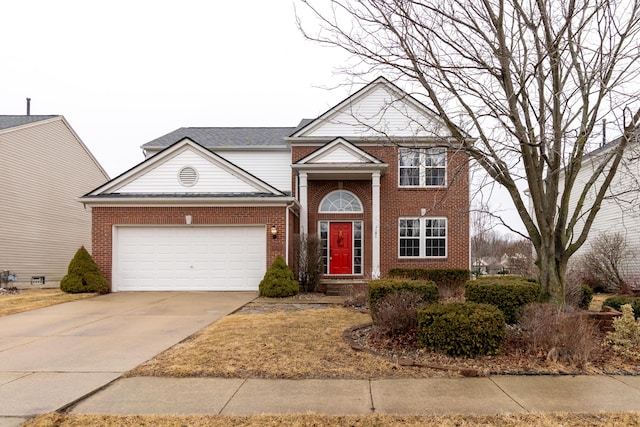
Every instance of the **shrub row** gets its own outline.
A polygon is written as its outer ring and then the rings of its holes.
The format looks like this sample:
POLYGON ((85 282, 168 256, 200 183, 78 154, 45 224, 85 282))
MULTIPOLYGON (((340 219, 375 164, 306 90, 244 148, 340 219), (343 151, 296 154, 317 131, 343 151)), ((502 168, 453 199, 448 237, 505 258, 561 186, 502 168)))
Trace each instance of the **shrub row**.
POLYGON ((447 286, 454 287, 458 286, 462 287, 469 280, 470 272, 468 269, 431 269, 409 268, 394 268, 389 270, 389 277, 401 279, 426 280, 433 281, 439 286, 447 286))
POLYGON ((434 303, 438 302, 438 287, 434 282, 425 280, 391 279, 374 280, 369 282, 368 293, 368 301, 372 317, 375 322, 376 314, 376 309, 379 303, 388 295, 401 291, 408 291, 417 294, 424 303, 434 303))
POLYGON ((491 304, 499 308, 505 316, 505 321, 509 324, 515 324, 520 315, 523 307, 527 304, 538 301, 541 290, 539 284, 523 278, 514 276, 507 276, 495 277, 485 277, 467 282, 465 290, 465 300, 471 302, 491 304))
POLYGON ((640 316, 640 298, 636 297, 632 297, 623 295, 615 295, 617 296, 610 297, 605 300, 602 305, 610 307, 615 309, 621 312, 621 307, 626 304, 629 304, 633 310, 634 316, 637 320, 640 316))
POLYGON ((464 303, 455 303, 428 305, 418 311, 418 332, 421 345, 432 351, 442 352, 451 356, 472 357, 479 355, 496 354, 502 346, 505 333, 505 317, 497 307, 488 304, 464 303))

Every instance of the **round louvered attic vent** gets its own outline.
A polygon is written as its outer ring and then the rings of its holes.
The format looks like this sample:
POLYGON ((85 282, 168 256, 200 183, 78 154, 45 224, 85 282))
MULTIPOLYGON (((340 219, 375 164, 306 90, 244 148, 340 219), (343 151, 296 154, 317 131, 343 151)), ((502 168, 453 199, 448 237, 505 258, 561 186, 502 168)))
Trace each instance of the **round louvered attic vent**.
POLYGON ((198 180, 198 173, 195 168, 190 166, 186 166, 180 170, 178 175, 179 181, 183 186, 188 187, 195 185, 198 180))

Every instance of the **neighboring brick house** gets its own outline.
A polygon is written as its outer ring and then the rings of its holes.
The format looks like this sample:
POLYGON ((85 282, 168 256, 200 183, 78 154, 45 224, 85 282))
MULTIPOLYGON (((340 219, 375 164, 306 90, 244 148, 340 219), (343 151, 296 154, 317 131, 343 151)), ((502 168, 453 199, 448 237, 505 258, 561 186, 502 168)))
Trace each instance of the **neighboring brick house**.
POLYGON ((83 196, 81 200, 93 210, 93 256, 112 283, 112 290, 254 290, 277 254, 292 262, 296 235, 318 235, 323 242, 324 282, 348 283, 385 276, 393 267, 448 268, 469 268, 469 176, 467 155, 460 151, 434 112, 384 78, 378 78, 317 118, 303 121, 296 128, 181 128, 142 146, 148 159, 108 183, 83 196))

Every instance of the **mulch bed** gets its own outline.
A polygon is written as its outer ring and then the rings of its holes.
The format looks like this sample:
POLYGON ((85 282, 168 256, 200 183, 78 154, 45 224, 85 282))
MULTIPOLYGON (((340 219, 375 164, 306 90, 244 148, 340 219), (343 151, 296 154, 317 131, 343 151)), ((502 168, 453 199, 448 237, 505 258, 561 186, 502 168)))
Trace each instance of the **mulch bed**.
MULTIPOLYGON (((622 358, 604 345, 598 345, 591 355, 590 362, 584 366, 575 366, 549 360, 546 354, 528 354, 523 350, 524 346, 513 331, 507 331, 501 354, 493 356, 479 356, 471 359, 452 357, 438 353, 430 352, 420 347, 413 336, 388 338, 378 336, 374 332, 372 323, 351 328, 344 332, 343 338, 354 350, 367 352, 386 358, 404 366, 413 366, 447 371, 464 376, 513 375, 573 375, 596 374, 619 375, 640 375, 640 362, 622 358)), ((599 343, 604 343, 605 334, 600 332, 593 339, 599 343)))
MULTIPOLYGON (((640 375, 640 361, 632 361, 619 356, 604 345, 597 345, 591 356, 591 362, 583 366, 574 366, 549 360, 546 354, 531 355, 526 353, 516 334, 508 330, 501 354, 493 356, 481 356, 470 359, 452 357, 442 354, 427 351, 419 346, 415 339, 415 335, 389 338, 381 337, 374 333, 372 323, 348 328, 343 334, 343 338, 355 351, 364 351, 387 359, 404 366, 411 366, 446 371, 453 375, 470 376, 509 375, 573 375, 596 374, 619 375, 640 375)), ((252 314, 325 308, 329 304, 321 302, 319 298, 308 298, 304 301, 275 302, 257 299, 239 310, 234 314, 252 314)), ((594 338, 599 344, 604 342, 605 332, 600 332, 594 338)), ((367 310, 359 307, 350 307, 360 311, 367 310)))

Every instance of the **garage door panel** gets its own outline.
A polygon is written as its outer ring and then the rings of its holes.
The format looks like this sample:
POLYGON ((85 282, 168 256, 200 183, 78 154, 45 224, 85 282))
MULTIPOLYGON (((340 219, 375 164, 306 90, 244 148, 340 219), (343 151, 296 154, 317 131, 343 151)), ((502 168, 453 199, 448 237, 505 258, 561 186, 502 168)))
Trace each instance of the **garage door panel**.
POLYGON ((132 290, 257 290, 259 282, 264 275, 266 262, 266 237, 265 226, 213 226, 209 227, 118 227, 116 231, 117 242, 114 248, 114 288, 119 291, 132 290))

